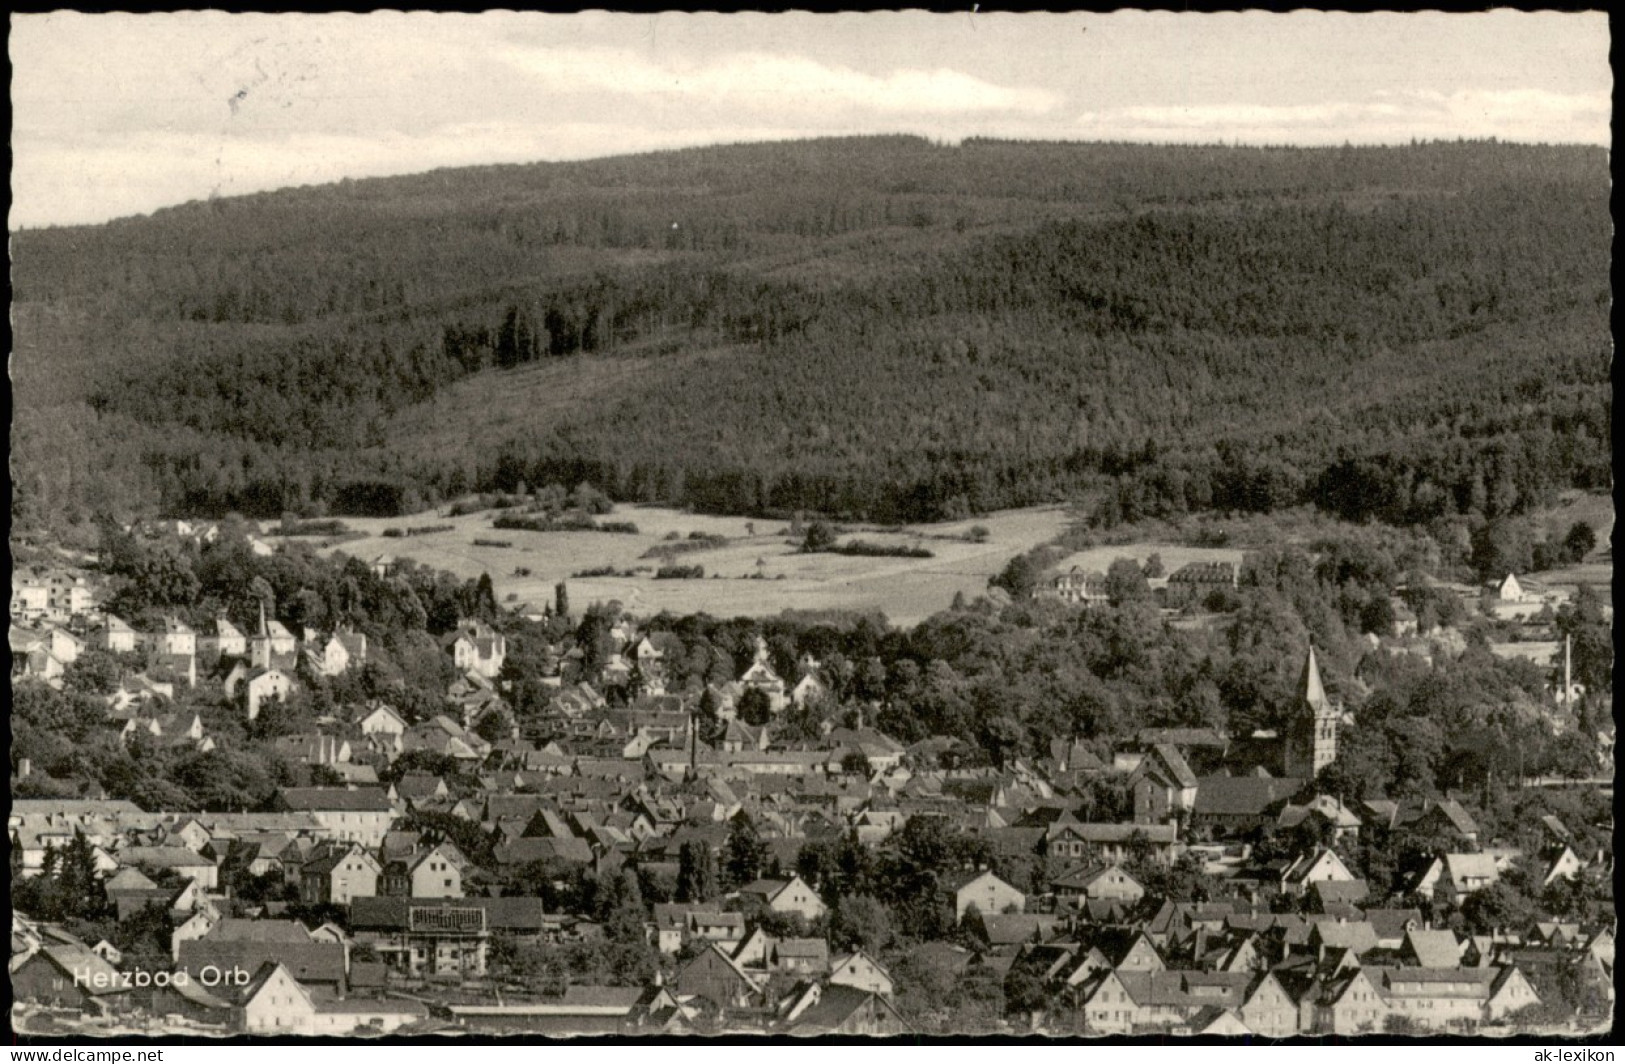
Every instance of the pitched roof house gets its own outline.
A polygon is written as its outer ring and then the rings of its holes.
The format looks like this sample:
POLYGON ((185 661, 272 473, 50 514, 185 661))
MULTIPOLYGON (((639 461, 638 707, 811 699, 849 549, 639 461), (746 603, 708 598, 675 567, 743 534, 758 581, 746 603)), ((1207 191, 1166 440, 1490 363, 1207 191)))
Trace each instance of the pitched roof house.
POLYGON ((1399 958, 1402 964, 1409 967, 1441 969, 1454 969, 1460 966, 1463 950, 1454 933, 1448 929, 1428 930, 1414 928, 1407 931, 1399 952, 1399 958))
POLYGON ((815 920, 825 914, 827 908, 815 891, 796 874, 787 879, 759 879, 740 888, 739 895, 742 902, 759 905, 776 912, 797 914, 808 920, 815 920))
POLYGON ((1129 902, 1137 901, 1146 894, 1144 886, 1118 864, 1086 864, 1064 872, 1050 881, 1050 888, 1057 896, 1115 900, 1129 902))
POLYGON ((1320 882, 1354 882, 1357 878, 1333 850, 1322 848, 1310 853, 1301 855, 1291 862, 1281 874, 1281 891, 1294 896, 1302 896, 1312 884, 1320 882))
POLYGON ((306 904, 317 905, 323 904, 348 905, 355 897, 369 897, 377 895, 381 868, 379 863, 367 850, 357 843, 327 845, 303 865, 301 871, 301 897, 306 904))
POLYGON ((949 879, 947 887, 953 898, 956 920, 962 920, 969 909, 973 906, 984 915, 1002 914, 1008 910, 1019 912, 1026 906, 1026 895, 988 870, 968 872, 949 879))
POLYGON ((797 1036, 825 1036, 834 1035, 880 1037, 906 1035, 913 1029, 887 997, 875 992, 847 985, 814 983, 795 1001, 785 1017, 784 1028, 786 1033, 797 1036))
POLYGON ((888 970, 866 952, 861 950, 835 957, 830 964, 829 983, 836 985, 844 985, 874 992, 889 997, 894 991, 894 980, 888 970))
POLYGON ((46 944, 24 957, 9 971, 14 1000, 72 1009, 88 1015, 106 1012, 119 997, 129 993, 121 974, 103 958, 79 942, 46 944))
POLYGON ((748 1008, 761 1003, 761 988, 753 977, 734 961, 721 944, 713 942, 678 972, 675 983, 679 995, 699 997, 722 1009, 748 1008))

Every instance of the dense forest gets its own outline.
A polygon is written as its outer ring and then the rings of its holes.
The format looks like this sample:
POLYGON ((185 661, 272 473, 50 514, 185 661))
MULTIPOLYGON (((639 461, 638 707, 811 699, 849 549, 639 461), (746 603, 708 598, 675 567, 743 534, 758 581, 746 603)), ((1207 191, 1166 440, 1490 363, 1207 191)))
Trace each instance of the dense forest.
POLYGON ((1096 493, 1102 524, 1217 509, 1261 512, 1311 502, 1343 518, 1418 525, 1448 515, 1510 517, 1542 504, 1558 489, 1610 483, 1609 213, 1605 151, 1464 141, 1395 148, 1252 149, 865 138, 688 150, 589 162, 448 171, 192 204, 102 226, 14 233, 14 522, 89 530, 97 513, 402 513, 464 493, 588 481, 616 498, 754 515, 803 510, 876 520, 928 520, 1096 493))

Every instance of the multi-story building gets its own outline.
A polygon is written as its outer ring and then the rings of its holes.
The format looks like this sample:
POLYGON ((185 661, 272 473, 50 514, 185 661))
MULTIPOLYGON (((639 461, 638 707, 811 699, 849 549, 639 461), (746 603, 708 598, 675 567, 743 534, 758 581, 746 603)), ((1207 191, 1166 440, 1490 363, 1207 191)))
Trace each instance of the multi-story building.
POLYGON ((284 788, 275 795, 273 807, 276 811, 305 812, 314 817, 329 838, 360 843, 369 848, 378 848, 396 816, 386 794, 381 788, 366 788, 284 788))
POLYGON ((487 624, 477 621, 467 621, 443 638, 442 644, 451 654, 458 671, 477 673, 489 679, 495 679, 501 671, 506 652, 505 637, 487 624))
POLYGON ((377 860, 357 843, 329 845, 324 851, 314 855, 303 866, 301 876, 301 897, 306 904, 315 905, 325 904, 350 905, 355 898, 375 896, 378 892, 381 869, 377 860))
POLYGON ((1062 601, 1087 607, 1103 606, 1109 603, 1105 574, 1095 571, 1083 570, 1075 566, 1053 578, 1049 590, 1049 595, 1062 601))
MULTIPOLYGON (((477 901, 464 902, 440 899, 378 898, 360 899, 352 906, 351 923, 357 942, 372 944, 381 959, 392 969, 415 976, 484 976, 486 969, 491 931, 486 908, 477 901)), ((540 909, 540 899, 529 899, 540 909)))

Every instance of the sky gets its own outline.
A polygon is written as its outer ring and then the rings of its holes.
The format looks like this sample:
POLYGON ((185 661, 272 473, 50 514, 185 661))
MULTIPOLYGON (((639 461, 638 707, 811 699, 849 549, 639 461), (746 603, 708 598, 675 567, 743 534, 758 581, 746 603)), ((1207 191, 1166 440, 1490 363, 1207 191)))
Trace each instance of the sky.
POLYGON ((1611 85, 1607 15, 1497 12, 1478 14, 1189 14, 1141 12, 1013 15, 968 10, 961 14, 433 14, 40 14, 11 16, 13 151, 11 228, 93 223, 214 196, 474 164, 567 160, 714 143, 873 133, 916 133, 952 143, 971 135, 1044 139, 1271 144, 1406 143, 1414 139, 1473 137, 1610 145, 1611 85))

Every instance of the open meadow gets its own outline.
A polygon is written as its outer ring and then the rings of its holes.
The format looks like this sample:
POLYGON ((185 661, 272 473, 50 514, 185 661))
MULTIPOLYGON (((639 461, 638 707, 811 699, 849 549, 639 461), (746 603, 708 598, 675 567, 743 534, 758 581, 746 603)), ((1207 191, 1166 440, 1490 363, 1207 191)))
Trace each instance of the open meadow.
POLYGON ((1580 586, 1589 586, 1599 593, 1605 603, 1610 603, 1613 572, 1611 541, 1615 517, 1611 498, 1601 494, 1571 491, 1563 493, 1557 505, 1538 515, 1538 522, 1549 539, 1560 540, 1574 523, 1583 521, 1591 526, 1596 536, 1597 546, 1579 563, 1529 574, 1535 585, 1566 598, 1572 596, 1580 586))
MULTIPOLYGON (((785 522, 693 514, 662 507, 619 506, 607 520, 633 522, 639 532, 539 532, 493 528, 494 510, 446 518, 433 513, 384 519, 345 518, 345 525, 362 536, 320 547, 323 554, 339 551, 369 561, 381 555, 410 560, 470 579, 488 572, 503 605, 539 611, 552 600, 556 582, 567 581, 573 608, 617 599, 633 614, 706 612, 718 616, 773 616, 785 610, 878 611, 894 624, 908 626, 949 607, 957 592, 974 599, 1011 558, 1053 538, 1066 528, 1072 517, 1062 506, 1007 511, 969 520, 894 529, 844 524, 841 540, 926 548, 933 558, 865 557, 801 553, 785 522), (674 564, 704 566, 703 579, 654 579, 663 559, 649 552, 682 544, 695 532, 725 537, 722 543, 674 555, 674 564), (384 529, 452 525, 451 530, 410 537, 385 537, 384 529), (573 574, 607 567, 629 575, 577 577, 573 574), (978 525, 987 531, 986 540, 973 543, 967 534, 978 525), (476 540, 509 542, 507 547, 476 544, 476 540)), ((1167 560, 1179 549, 1161 547, 1167 560)))

